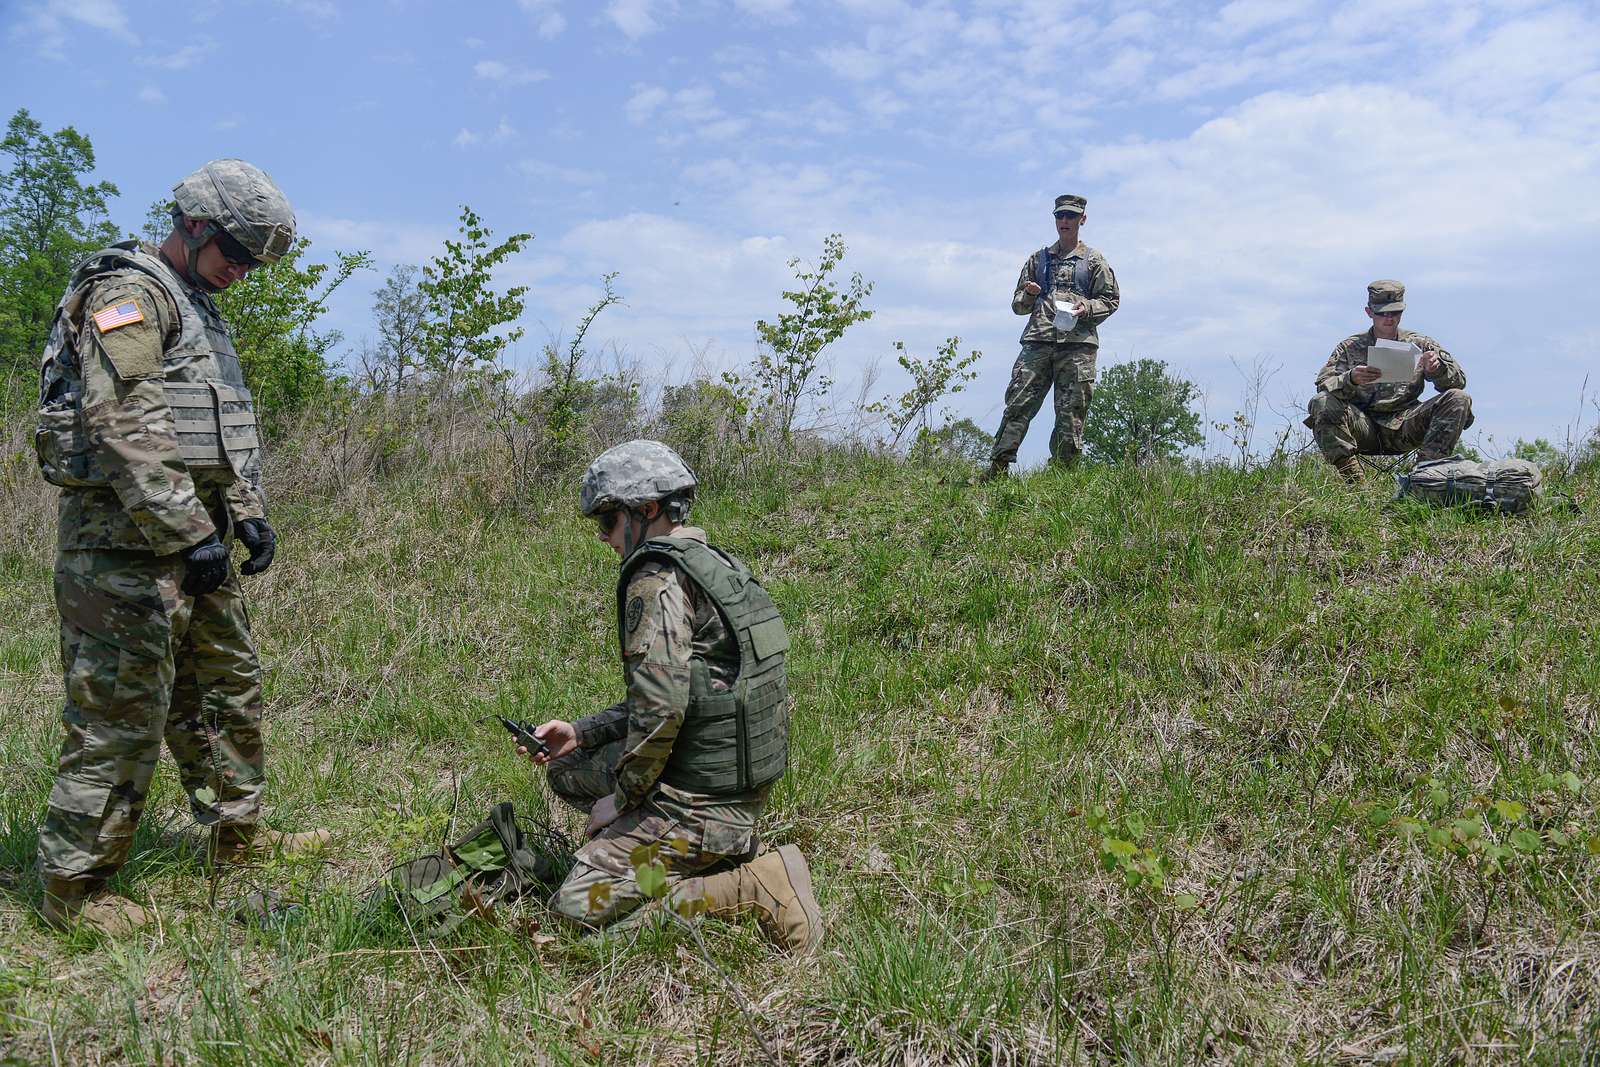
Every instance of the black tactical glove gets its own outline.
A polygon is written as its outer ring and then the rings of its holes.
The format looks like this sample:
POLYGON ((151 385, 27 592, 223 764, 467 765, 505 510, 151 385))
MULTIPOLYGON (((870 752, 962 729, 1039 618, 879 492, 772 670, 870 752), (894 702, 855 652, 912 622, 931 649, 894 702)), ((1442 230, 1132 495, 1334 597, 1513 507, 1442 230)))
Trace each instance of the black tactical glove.
POLYGON ((191 597, 204 595, 214 592, 227 580, 229 563, 227 549, 214 533, 204 541, 183 551, 182 556, 185 563, 185 573, 181 588, 184 594, 191 597))
POLYGON ((240 570, 243 575, 253 575, 267 571, 275 556, 276 534, 264 518, 250 518, 239 521, 236 526, 236 532, 249 551, 249 558, 241 566, 240 570))

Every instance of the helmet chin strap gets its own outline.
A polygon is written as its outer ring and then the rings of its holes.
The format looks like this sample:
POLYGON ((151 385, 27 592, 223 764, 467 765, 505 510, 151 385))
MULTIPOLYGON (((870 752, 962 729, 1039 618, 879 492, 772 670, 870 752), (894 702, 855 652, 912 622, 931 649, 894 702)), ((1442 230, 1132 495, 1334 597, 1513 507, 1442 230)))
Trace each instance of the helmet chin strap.
POLYGON ((648 538, 643 538, 644 527, 648 525, 638 513, 632 509, 625 509, 624 516, 623 558, 627 558, 648 538))
POLYGON ((175 230, 181 237, 186 247, 185 277, 190 283, 203 292, 210 293, 221 291, 219 287, 199 275, 196 269, 199 251, 213 238, 218 229, 217 224, 213 221, 207 220, 205 226, 198 235, 191 235, 186 224, 187 219, 175 205, 171 211, 175 225, 175 230))

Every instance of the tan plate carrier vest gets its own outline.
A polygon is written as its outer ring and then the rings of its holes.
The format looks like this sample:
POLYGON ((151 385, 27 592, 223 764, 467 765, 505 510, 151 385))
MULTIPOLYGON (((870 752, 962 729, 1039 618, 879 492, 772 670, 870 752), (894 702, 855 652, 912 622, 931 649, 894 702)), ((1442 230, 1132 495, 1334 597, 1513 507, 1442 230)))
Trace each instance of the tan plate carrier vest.
POLYGON ((740 662, 735 682, 727 691, 713 688, 705 660, 691 659, 691 695, 686 717, 660 778, 673 787, 708 794, 743 793, 769 784, 782 776, 787 766, 789 702, 784 656, 790 640, 772 599, 740 561, 692 539, 658 538, 645 542, 625 561, 618 587, 618 640, 626 642, 626 591, 633 572, 650 559, 672 563, 691 578, 713 602, 739 646, 740 662))
POLYGON ((226 326, 209 297, 181 281, 170 267, 135 241, 116 244, 90 255, 78 265, 57 310, 41 363, 40 406, 35 445, 44 478, 61 487, 104 487, 112 484, 81 421, 79 403, 83 389, 76 339, 84 324, 84 304, 92 284, 111 272, 137 270, 160 284, 179 314, 179 337, 163 354, 165 398, 172 411, 181 456, 189 469, 208 481, 244 478, 260 486, 260 445, 252 397, 226 326), (226 478, 204 478, 213 472, 226 478))

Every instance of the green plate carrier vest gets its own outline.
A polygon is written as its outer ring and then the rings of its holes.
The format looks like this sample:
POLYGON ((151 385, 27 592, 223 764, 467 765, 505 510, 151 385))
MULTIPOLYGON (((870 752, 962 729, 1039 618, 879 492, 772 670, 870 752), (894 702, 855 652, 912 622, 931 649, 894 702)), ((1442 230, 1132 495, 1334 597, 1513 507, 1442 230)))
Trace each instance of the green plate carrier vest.
POLYGON ((729 690, 714 690, 705 661, 696 657, 691 663, 691 696, 685 719, 661 779, 673 787, 709 794, 729 794, 755 790, 780 778, 787 766, 789 701, 785 665, 789 639, 773 600, 742 562, 692 539, 658 538, 645 542, 625 561, 618 587, 618 640, 626 635, 626 592, 632 573, 649 560, 668 561, 690 577, 716 606, 730 634, 737 640, 741 660, 735 682, 729 690))
POLYGON ((57 309, 41 364, 39 420, 34 442, 45 480, 62 487, 103 487, 112 484, 80 422, 79 402, 83 389, 76 339, 83 322, 84 305, 92 283, 110 272, 136 270, 157 282, 169 297, 179 317, 179 339, 163 353, 165 399, 173 414, 180 455, 198 481, 227 483, 240 476, 260 486, 260 448, 251 392, 245 385, 241 364, 226 326, 209 297, 181 281, 169 266, 134 240, 106 247, 80 262, 57 309))

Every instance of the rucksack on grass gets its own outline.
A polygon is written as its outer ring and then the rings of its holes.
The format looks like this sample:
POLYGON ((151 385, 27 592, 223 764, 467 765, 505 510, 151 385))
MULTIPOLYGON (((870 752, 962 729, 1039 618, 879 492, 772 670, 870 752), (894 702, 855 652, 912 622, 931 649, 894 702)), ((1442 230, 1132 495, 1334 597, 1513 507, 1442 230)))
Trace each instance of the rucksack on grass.
POLYGON ((1542 496, 1542 474, 1538 466, 1526 460, 1505 459, 1484 463, 1455 456, 1419 463, 1408 473, 1397 475, 1398 497, 1408 497, 1439 506, 1474 505, 1508 514, 1523 512, 1542 496))

